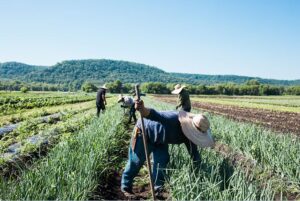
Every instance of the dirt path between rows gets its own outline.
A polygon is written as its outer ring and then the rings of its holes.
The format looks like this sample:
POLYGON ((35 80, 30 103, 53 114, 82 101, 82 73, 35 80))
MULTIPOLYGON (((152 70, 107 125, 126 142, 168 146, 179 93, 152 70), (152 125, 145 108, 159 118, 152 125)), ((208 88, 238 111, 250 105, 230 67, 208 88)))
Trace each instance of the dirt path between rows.
MULTIPOLYGON (((98 189, 96 194, 94 194, 93 199, 97 199, 112 200, 149 200, 151 196, 150 191, 150 189, 148 183, 146 183, 143 185, 134 185, 133 189, 134 195, 130 197, 126 197, 121 190, 121 179, 122 171, 119 170, 119 172, 116 171, 111 173, 111 174, 106 181, 105 184, 99 185, 98 189)), ((143 175, 138 175, 137 178, 140 179, 142 178, 146 180, 148 179, 143 175)))
MULTIPOLYGON (((300 113, 284 112, 277 112, 269 110, 250 108, 246 108, 235 106, 208 103, 200 102, 193 102, 192 105, 193 108, 197 108, 211 112, 215 114, 219 114, 230 118, 235 120, 254 123, 271 129, 278 132, 287 133, 291 133, 296 135, 300 137, 300 113)), ((155 96, 165 102, 172 103, 176 103, 176 98, 169 97, 155 96)))

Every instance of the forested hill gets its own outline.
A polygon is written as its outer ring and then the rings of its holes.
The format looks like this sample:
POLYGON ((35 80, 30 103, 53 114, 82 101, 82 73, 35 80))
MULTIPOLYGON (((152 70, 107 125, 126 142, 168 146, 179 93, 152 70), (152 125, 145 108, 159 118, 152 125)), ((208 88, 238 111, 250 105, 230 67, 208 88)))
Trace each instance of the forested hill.
POLYGON ((27 75, 34 72, 42 71, 48 68, 49 67, 39 66, 27 65, 27 64, 15 62, 8 62, 4 63, 0 63, 0 79, 23 79, 25 75, 27 75))
POLYGON ((171 75, 175 77, 179 77, 182 79, 189 79, 191 84, 200 84, 198 83, 205 84, 209 84, 226 83, 230 83, 228 82, 240 84, 247 82, 248 80, 255 79, 259 81, 259 82, 263 84, 280 85, 288 86, 291 85, 300 85, 300 79, 296 80, 283 80, 269 79, 265 79, 257 77, 242 76, 234 75, 212 75, 198 74, 178 73, 170 73, 171 75))
MULTIPOLYGON (((91 81, 97 83, 111 82, 116 80, 120 80, 124 83, 160 82, 167 83, 177 83, 175 82, 194 84, 211 84, 231 82, 236 83, 243 83, 248 80, 255 79, 252 77, 229 75, 210 75, 194 74, 172 73, 168 73, 158 68, 142 64, 124 61, 100 59, 101 60, 72 60, 60 62, 53 66, 47 67, 39 66, 35 66, 14 62, 0 63, 0 79, 13 79, 21 81, 33 82, 58 83, 66 84, 67 83, 81 83, 85 81, 91 81)), ((300 80, 289 81, 283 80, 277 80, 256 78, 262 83, 278 85, 300 85, 300 80)))

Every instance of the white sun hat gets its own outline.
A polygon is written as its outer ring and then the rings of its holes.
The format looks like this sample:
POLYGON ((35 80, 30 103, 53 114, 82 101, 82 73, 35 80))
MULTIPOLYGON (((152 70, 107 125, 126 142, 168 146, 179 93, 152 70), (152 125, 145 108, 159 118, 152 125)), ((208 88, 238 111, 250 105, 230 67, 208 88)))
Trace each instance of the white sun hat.
POLYGON ((174 90, 170 93, 175 94, 179 94, 182 90, 182 89, 186 87, 184 86, 179 85, 181 84, 177 84, 174 88, 174 90))
POLYGON ((182 130, 185 136, 195 144, 203 148, 206 147, 212 147, 214 146, 214 142, 210 129, 210 124, 206 116, 205 116, 201 114, 194 114, 183 111, 179 111, 179 122, 180 120, 182 130))
POLYGON ((106 84, 105 84, 99 88, 106 89, 107 91, 108 87, 107 89, 106 84))

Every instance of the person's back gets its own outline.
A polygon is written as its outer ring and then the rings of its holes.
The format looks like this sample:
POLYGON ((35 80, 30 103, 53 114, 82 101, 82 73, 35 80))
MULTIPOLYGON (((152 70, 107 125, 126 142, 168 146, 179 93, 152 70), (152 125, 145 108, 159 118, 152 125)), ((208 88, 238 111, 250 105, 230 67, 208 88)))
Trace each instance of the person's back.
POLYGON ((104 112, 106 108, 105 105, 107 104, 106 101, 106 96, 105 98, 106 90, 107 88, 105 86, 105 85, 101 87, 100 88, 97 93, 96 99, 97 113, 98 118, 100 114, 101 109, 104 112))
POLYGON ((134 103, 133 99, 131 97, 127 96, 125 96, 124 99, 124 106, 131 107, 134 103))
POLYGON ((104 102, 103 97, 104 95, 105 97, 105 89, 101 88, 100 88, 97 93, 96 99, 96 103, 99 104, 103 103, 104 102))
POLYGON ((179 100, 181 104, 182 109, 185 111, 190 112, 191 108, 191 104, 189 94, 187 90, 183 88, 179 95, 179 100))
MULTIPOLYGON (((166 111, 158 112, 154 110, 152 110, 148 118, 144 118, 144 122, 146 131, 149 136, 150 141, 155 144, 179 144, 187 142, 188 140, 183 133, 181 129, 180 123, 178 119, 178 112, 174 111, 166 111)), ((137 127, 141 128, 141 120, 139 119, 137 123, 137 127)))

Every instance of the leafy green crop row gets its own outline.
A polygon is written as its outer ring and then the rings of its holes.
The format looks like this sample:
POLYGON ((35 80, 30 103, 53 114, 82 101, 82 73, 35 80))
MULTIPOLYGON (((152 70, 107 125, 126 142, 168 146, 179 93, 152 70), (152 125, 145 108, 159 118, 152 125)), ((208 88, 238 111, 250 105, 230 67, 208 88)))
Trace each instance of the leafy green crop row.
POLYGON ((182 146, 173 146, 171 150, 171 159, 168 172, 169 187, 172 195, 171 196, 177 200, 273 200, 275 195, 276 190, 271 188, 273 186, 274 180, 267 181, 262 190, 261 185, 258 181, 247 179, 244 171, 239 168, 232 167, 228 161, 212 150, 201 150, 202 163, 200 167, 195 168, 186 152, 185 147, 181 145, 182 146))
POLYGON ((63 98, 65 97, 59 98, 54 98, 56 99, 50 98, 42 98, 36 99, 30 100, 32 99, 26 99, 13 104, 9 103, 1 105, 0 106, 0 115, 3 115, 16 113, 20 112, 24 109, 29 109, 38 107, 42 107, 49 106, 66 104, 71 103, 75 103, 89 101, 95 99, 95 97, 89 96, 75 96, 77 97, 67 98, 63 98))
POLYGON ((32 119, 33 118, 41 117, 61 112, 66 113, 84 108, 90 108, 95 107, 95 101, 90 101, 86 102, 82 102, 78 103, 61 105, 57 106, 51 106, 39 108, 34 108, 20 113, 2 116, 0 116, 0 126, 2 126, 32 119))
POLYGON ((12 200, 16 199, 45 200, 52 200, 56 199, 63 200, 85 200, 91 197, 94 190, 96 189, 100 179, 106 174, 106 170, 110 168, 115 159, 113 153, 118 153, 120 139, 122 138, 122 132, 120 133, 121 126, 117 126, 122 122, 122 111, 116 106, 108 109, 106 113, 99 118, 95 118, 90 125, 76 135, 75 134, 61 142, 51 150, 48 156, 37 163, 29 170, 24 170, 17 182, 15 179, 6 181, 2 179, 0 182, 0 187, 2 191, 0 199, 5 199, 12 200))
POLYGON ((1 139, 0 144, 0 153, 4 152, 10 144, 21 142, 23 145, 23 143, 28 137, 39 134, 44 133, 53 133, 49 131, 55 130, 57 134, 69 129, 65 129, 71 126, 74 128, 80 125, 85 125, 82 123, 85 123, 84 119, 87 119, 94 115, 94 109, 88 110, 91 108, 84 108, 66 113, 61 113, 57 119, 53 119, 49 118, 48 121, 44 121, 39 118, 35 119, 32 119, 22 122, 18 128, 10 133, 6 135, 1 139), (71 125, 70 123, 75 120, 71 125))

